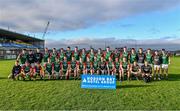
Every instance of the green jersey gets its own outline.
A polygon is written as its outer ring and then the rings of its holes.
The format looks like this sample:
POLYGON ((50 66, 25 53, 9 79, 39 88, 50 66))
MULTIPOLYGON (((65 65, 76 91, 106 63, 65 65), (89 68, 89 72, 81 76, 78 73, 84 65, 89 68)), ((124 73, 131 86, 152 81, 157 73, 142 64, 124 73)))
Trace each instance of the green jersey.
POLYGON ((153 60, 152 56, 153 58, 152 54, 146 54, 146 61, 150 64, 154 63, 153 62, 153 60))
POLYGON ((109 57, 111 56, 111 52, 109 51, 110 52, 106 52, 106 56, 105 57, 106 61, 109 61, 109 57))
POLYGON ((68 65, 67 61, 63 61, 62 66, 64 71, 68 69, 68 65))
POLYGON ((31 66, 30 65, 28 66, 24 66, 24 68, 23 68, 25 73, 26 73, 30 72, 31 66))
POLYGON ((26 54, 21 54, 20 56, 20 60, 21 64, 25 64, 25 63, 27 59, 27 55, 29 54, 24 53, 26 54))
POLYGON ((128 61, 128 52, 123 52, 123 58, 126 58, 126 61, 128 61))
POLYGON ((94 61, 93 66, 96 71, 98 68, 98 62, 96 61, 94 61))
POLYGON ((94 53, 90 53, 90 62, 93 62, 94 60, 94 53))
POLYGON ((169 56, 167 55, 162 55, 162 64, 169 64, 169 56))
POLYGON ((122 62, 122 67, 123 69, 127 69, 128 67, 128 62, 122 62))
POLYGON ((60 54, 59 60, 62 61, 64 60, 65 54, 63 52, 61 53, 60 54))
POLYGON ((118 69, 119 69, 120 65, 120 63, 119 62, 115 62, 115 68, 118 69))
POLYGON ((86 54, 82 54, 81 56, 82 60, 82 62, 86 62, 86 54))
POLYGON ((109 64, 108 65, 109 69, 112 69, 113 67, 113 62, 111 61, 107 63, 109 64))
POLYGON ((76 63, 77 62, 73 61, 71 63, 71 68, 74 70, 76 67, 76 63))
POLYGON ((97 54, 97 62, 100 62, 101 60, 101 58, 102 54, 97 54))
POLYGON ((45 53, 43 57, 43 61, 46 62, 48 62, 49 54, 50 53, 45 53))
POLYGON ((87 70, 90 70, 91 67, 90 62, 87 62, 86 65, 87 70))
POLYGON ((56 55, 56 53, 52 53, 51 56, 51 61, 53 64, 56 60, 57 53, 56 55))
POLYGON ((83 69, 83 63, 79 63, 79 67, 82 71, 83 69))
POLYGON ((136 54, 131 54, 130 57, 130 63, 133 64, 135 60, 136 62, 137 60, 137 54, 135 53, 136 54))
POLYGON ((75 60, 79 60, 79 53, 78 52, 74 52, 74 54, 75 60))
POLYGON ((61 71, 60 70, 60 63, 59 62, 55 62, 54 65, 54 70, 57 72, 61 71))
POLYGON ((52 71, 52 64, 51 63, 47 63, 45 67, 46 68, 46 72, 47 70, 50 74, 52 71))
POLYGON ((67 61, 69 61, 70 63, 72 56, 72 55, 71 51, 67 51, 66 53, 67 61))

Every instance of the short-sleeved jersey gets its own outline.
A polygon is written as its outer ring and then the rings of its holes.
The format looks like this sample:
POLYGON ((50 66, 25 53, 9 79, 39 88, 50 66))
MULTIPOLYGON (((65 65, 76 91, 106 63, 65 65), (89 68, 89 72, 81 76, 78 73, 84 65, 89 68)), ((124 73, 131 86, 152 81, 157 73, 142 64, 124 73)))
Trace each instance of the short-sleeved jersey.
POLYGON ((144 73, 152 73, 152 67, 149 65, 145 66, 144 64, 141 68, 141 71, 144 73))
POLYGON ((82 62, 86 62, 86 53, 83 53, 81 54, 82 62))
POLYGON ((97 54, 97 62, 100 62, 101 60, 102 54, 97 54))
POLYGON ((25 64, 23 67, 23 69, 25 73, 29 73, 31 70, 32 69, 30 65, 26 66, 25 64))
POLYGON ((73 69, 73 71, 76 67, 76 61, 71 61, 71 69, 73 69))
POLYGON ((28 64, 29 63, 31 64, 35 62, 35 58, 34 54, 28 54, 27 57, 28 64))
POLYGON ((27 60, 27 56, 28 54, 27 53, 23 54, 23 53, 18 56, 20 56, 20 60, 21 64, 25 64, 26 60, 27 60))
POLYGON ((48 57, 49 59, 50 55, 49 53, 44 53, 43 57, 43 61, 46 62, 48 62, 48 57))
POLYGON ((91 69, 91 63, 90 62, 86 62, 86 69, 89 70, 91 69))
POLYGON ((54 70, 57 72, 61 71, 60 70, 60 62, 55 62, 54 65, 54 70))
POLYGON ((21 71, 21 66, 19 64, 18 66, 14 65, 12 70, 12 74, 16 75, 20 73, 21 71))
POLYGON ((113 63, 114 62, 111 61, 107 62, 108 66, 108 67, 110 70, 113 69, 113 63))
POLYGON ((94 69, 97 70, 99 68, 98 63, 97 61, 94 61, 93 64, 94 69))
POLYGON ((105 70, 106 68, 106 62, 102 61, 104 62, 101 61, 99 64, 101 70, 105 70))
POLYGON ((144 63, 145 59, 145 54, 143 53, 139 54, 141 53, 138 53, 137 58, 137 62, 140 63, 144 63))
POLYGON ((128 62, 121 62, 122 68, 124 69, 128 69, 128 62))
POLYGON ((77 60, 78 62, 79 58, 79 52, 74 52, 73 54, 75 58, 75 60, 77 60))
POLYGON ((118 69, 120 68, 120 64, 119 61, 117 62, 115 62, 115 68, 118 69))
POLYGON ((67 61, 70 62, 72 58, 72 52, 71 51, 67 51, 66 53, 67 61))
POLYGON ((51 63, 46 63, 45 66, 46 71, 50 72, 51 73, 52 72, 53 64, 51 63))
POLYGON ((67 70, 68 68, 68 62, 67 61, 63 61, 62 64, 62 66, 63 70, 67 70))
POLYGON ((137 60, 137 54, 136 53, 132 54, 132 52, 129 57, 130 57, 130 63, 133 64, 135 60, 136 62, 137 60))
POLYGON ((123 58, 126 58, 126 61, 128 61, 128 52, 123 52, 122 55, 123 58))
POLYGON ((136 67, 133 63, 132 67, 131 67, 133 72, 138 72, 140 69, 139 65, 136 65, 136 67))
POLYGON ((169 55, 165 54, 166 55, 162 55, 162 64, 169 64, 169 55))
POLYGON ((109 51, 110 52, 106 52, 105 57, 106 61, 109 61, 109 56, 110 58, 112 53, 109 51))
POLYGON ((95 54, 93 53, 91 53, 89 54, 90 58, 90 62, 94 62, 94 58, 95 54))
POLYGON ((152 54, 148 54, 147 52, 146 57, 146 61, 150 64, 152 64, 153 60, 153 58, 152 54))
POLYGON ((43 54, 41 53, 36 53, 34 54, 35 58, 35 62, 37 63, 37 62, 41 63, 43 58, 43 54))
POLYGON ((50 58, 52 63, 54 63, 56 61, 57 53, 51 53, 51 54, 50 58))
POLYGON ((63 61, 65 56, 65 53, 63 52, 61 52, 59 58, 60 61, 63 61))
POLYGON ((161 63, 161 56, 159 55, 154 55, 153 60, 154 65, 160 65, 161 63))

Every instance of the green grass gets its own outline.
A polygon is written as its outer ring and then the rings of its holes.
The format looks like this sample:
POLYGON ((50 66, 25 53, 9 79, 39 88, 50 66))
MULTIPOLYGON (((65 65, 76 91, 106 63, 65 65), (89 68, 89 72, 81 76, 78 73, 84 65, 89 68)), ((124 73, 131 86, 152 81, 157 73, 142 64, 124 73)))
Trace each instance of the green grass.
POLYGON ((156 109, 165 110, 180 110, 180 58, 172 58, 172 63, 170 66, 170 76, 169 74, 170 79, 167 81, 155 81, 147 84, 141 81, 129 81, 131 82, 126 81, 121 84, 117 82, 117 90, 107 90, 85 89, 80 89, 80 81, 76 81, 72 80, 66 81, 65 80, 61 81, 16 81, 8 80, 7 77, 11 70, 11 68, 14 62, 13 60, 1 60, 0 63, 0 109, 5 110, 9 109, 10 110, 30 110, 36 109, 40 110, 67 109, 101 109, 101 110, 105 109, 109 110, 110 109, 130 109, 128 110, 137 109, 143 109, 152 110, 156 109))

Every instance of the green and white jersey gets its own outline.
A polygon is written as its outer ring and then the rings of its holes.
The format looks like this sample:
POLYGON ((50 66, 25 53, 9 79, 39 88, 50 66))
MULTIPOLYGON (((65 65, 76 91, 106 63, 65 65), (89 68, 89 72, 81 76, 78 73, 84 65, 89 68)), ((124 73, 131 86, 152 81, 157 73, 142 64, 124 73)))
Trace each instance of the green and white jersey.
POLYGON ((109 51, 108 53, 107 51, 105 57, 106 61, 109 61, 109 57, 111 56, 111 52, 109 51))
POLYGON ((90 62, 94 62, 94 53, 90 53, 90 62))
POLYGON ((52 53, 51 56, 51 61, 53 64, 56 60, 57 53, 52 53))
POLYGON ((113 62, 111 60, 109 63, 108 61, 108 66, 110 70, 113 69, 113 62))
POLYGON ((43 61, 46 62, 48 62, 49 54, 50 53, 45 53, 43 57, 43 61))
POLYGON ((101 60, 101 58, 102 54, 97 54, 97 62, 100 62, 101 60))
POLYGON ((166 53, 165 55, 162 55, 162 64, 169 64, 169 57, 166 53))
POLYGON ((98 67, 98 62, 96 61, 94 61, 93 64, 94 69, 97 70, 99 66, 98 67))
POLYGON ((115 62, 115 68, 118 69, 119 69, 120 65, 120 63, 119 62, 115 62))
POLYGON ((75 61, 76 59, 78 62, 79 58, 79 53, 78 52, 74 52, 75 61))
POLYGON ((31 69, 31 66, 29 64, 28 66, 24 66, 23 68, 25 73, 29 73, 31 69))
POLYGON ((68 68, 68 64, 67 61, 63 61, 62 63, 62 67, 65 72, 68 68))
POLYGON ((67 61, 70 62, 72 58, 72 54, 71 51, 67 51, 66 53, 67 61))
POLYGON ((130 63, 133 64, 135 60, 136 62, 137 60, 137 54, 135 52, 134 54, 130 54, 130 63))
POLYGON ((82 62, 86 62, 86 54, 85 53, 81 55, 82 61, 82 62))
POLYGON ((123 69, 127 69, 128 67, 128 62, 122 62, 122 67, 123 69))
POLYGON ((82 70, 83 70, 83 66, 84 68, 83 63, 80 62, 79 64, 79 68, 82 70))
POLYGON ((73 71, 76 67, 76 61, 72 61, 71 64, 71 68, 73 71))
POLYGON ((26 60, 27 60, 27 56, 28 54, 26 52, 25 54, 21 54, 20 56, 20 60, 21 64, 25 64, 26 60))
POLYGON ((87 70, 90 70, 91 66, 90 64, 92 64, 90 62, 86 62, 86 66, 87 70))
POLYGON ((52 63, 46 63, 46 67, 45 65, 46 71, 48 71, 50 74, 52 71, 52 63))
POLYGON ((61 53, 60 54, 59 60, 62 61, 64 60, 65 54, 63 52, 61 53))
POLYGON ((60 63, 59 62, 55 62, 54 65, 54 70, 57 72, 61 71, 60 70, 60 63))
POLYGON ((122 58, 123 57, 124 58, 125 56, 127 62, 128 60, 128 52, 123 52, 122 58))
POLYGON ((152 54, 146 54, 146 61, 150 64, 154 63, 153 62, 153 58, 152 54))

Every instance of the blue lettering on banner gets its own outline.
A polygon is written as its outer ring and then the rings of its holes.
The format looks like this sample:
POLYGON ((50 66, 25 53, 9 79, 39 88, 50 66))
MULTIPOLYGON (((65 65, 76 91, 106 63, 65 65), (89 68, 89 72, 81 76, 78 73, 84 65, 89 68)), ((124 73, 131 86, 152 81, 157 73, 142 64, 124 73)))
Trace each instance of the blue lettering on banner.
POLYGON ((88 75, 84 74, 80 77, 82 78, 81 87, 82 88, 89 88, 89 89, 93 88, 97 89, 95 88, 100 89, 116 89, 116 78, 115 76, 105 75, 88 75))

